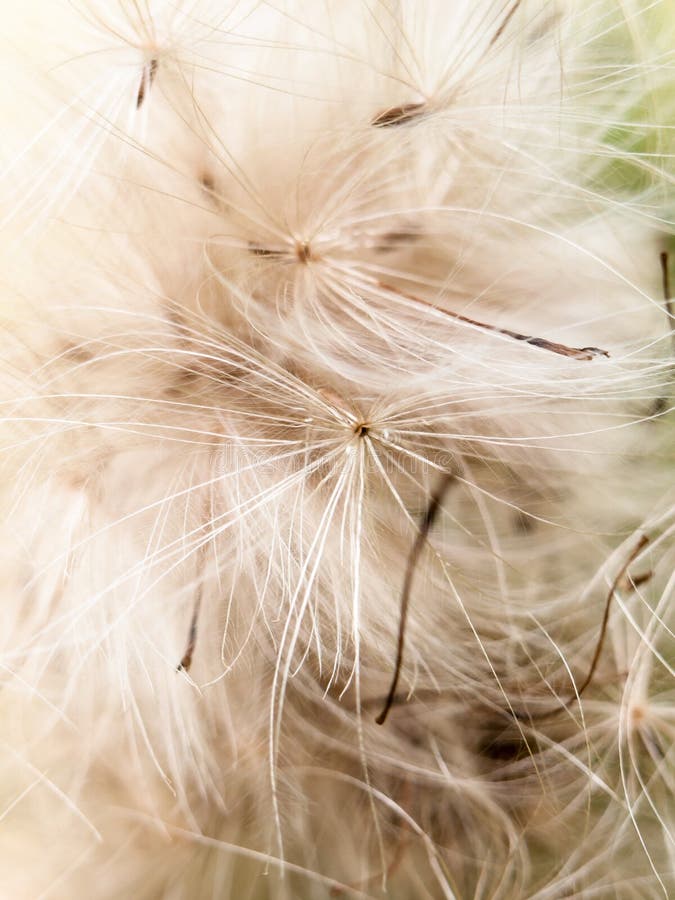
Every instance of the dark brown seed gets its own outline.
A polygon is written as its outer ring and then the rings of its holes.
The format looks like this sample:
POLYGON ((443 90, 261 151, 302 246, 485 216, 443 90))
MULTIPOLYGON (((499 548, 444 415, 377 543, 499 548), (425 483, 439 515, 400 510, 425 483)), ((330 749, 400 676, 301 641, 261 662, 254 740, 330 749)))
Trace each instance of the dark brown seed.
POLYGON ((272 249, 262 246, 250 243, 249 244, 249 252, 258 257, 279 257, 284 255, 284 251, 272 249))
POLYGON ((196 644, 197 636, 198 621, 201 603, 201 589, 200 589, 195 600, 189 629, 187 642, 185 651, 180 662, 176 668, 177 671, 183 671, 188 672, 190 668, 196 644))
POLYGON ((511 338, 554 353, 579 360, 588 361, 599 356, 610 357, 608 351, 595 347, 573 348, 566 345, 549 341, 543 338, 525 335, 508 329, 500 328, 436 306, 418 297, 400 290, 382 281, 377 281, 378 286, 408 299, 414 302, 437 310, 450 318, 472 325, 486 331, 502 334, 511 338))
POLYGON ((493 46, 499 39, 504 32, 513 16, 520 5, 521 0, 515 0, 515 2, 506 15, 501 24, 491 39, 489 46, 493 46))
POLYGON ((425 105, 423 102, 414 102, 392 107, 385 110, 377 114, 371 122, 371 125, 378 127, 386 127, 402 125, 422 116, 425 105))
POLYGON ((152 86, 158 69, 158 60, 153 58, 144 65, 137 96, 136 106, 138 110, 143 104, 146 94, 152 86))

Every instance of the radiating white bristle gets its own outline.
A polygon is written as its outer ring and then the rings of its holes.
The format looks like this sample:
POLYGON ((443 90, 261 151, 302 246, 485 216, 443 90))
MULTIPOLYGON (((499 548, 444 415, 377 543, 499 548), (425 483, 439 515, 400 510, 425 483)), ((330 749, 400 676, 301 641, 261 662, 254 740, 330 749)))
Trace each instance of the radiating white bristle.
POLYGON ((673 16, 670 1, 445 0, 174 0, 31 0, 3 13, 0 159, 1 503, 0 894, 9 898, 206 898, 441 897, 459 900, 667 897, 673 893, 675 491, 673 485, 673 139, 673 16))

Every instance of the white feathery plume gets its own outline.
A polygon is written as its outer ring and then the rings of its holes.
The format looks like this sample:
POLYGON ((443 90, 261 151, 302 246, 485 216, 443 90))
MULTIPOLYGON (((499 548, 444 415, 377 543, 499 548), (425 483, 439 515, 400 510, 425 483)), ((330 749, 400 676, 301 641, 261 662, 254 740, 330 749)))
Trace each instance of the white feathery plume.
POLYGON ((675 13, 670 0, 414 0, 31 0, 4 13, 0 195, 0 317, 1 625, 0 856, 4 896, 17 899, 90 897, 191 898, 417 897, 496 900, 670 896, 675 889, 674 406, 673 142, 675 13))

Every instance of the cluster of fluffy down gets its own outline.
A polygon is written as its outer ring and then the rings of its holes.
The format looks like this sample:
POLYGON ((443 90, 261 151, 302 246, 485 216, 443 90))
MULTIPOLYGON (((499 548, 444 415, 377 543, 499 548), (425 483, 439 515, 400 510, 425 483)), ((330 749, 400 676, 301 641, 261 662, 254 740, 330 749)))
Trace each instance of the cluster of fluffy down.
POLYGON ((0 163, 0 893, 9 900, 245 900, 362 897, 539 900, 667 897, 675 890, 675 538, 672 375, 675 301, 669 301, 672 157, 675 10, 670 0, 31 0, 3 9, 0 163))

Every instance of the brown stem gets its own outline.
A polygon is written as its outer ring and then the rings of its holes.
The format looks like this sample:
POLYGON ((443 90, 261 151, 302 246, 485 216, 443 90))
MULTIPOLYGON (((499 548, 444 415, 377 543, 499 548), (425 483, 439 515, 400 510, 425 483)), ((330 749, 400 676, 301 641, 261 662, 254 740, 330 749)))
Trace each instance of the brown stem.
POLYGON ((600 658, 606 635, 612 601, 615 595, 618 585, 625 577, 628 569, 649 540, 646 535, 642 535, 634 548, 613 581, 606 599, 604 612, 599 636, 589 670, 583 682, 564 705, 568 706, 579 699, 592 680, 600 658))
POLYGON ((450 473, 445 473, 437 489, 430 500, 408 559, 404 581, 401 595, 397 650, 393 676, 389 691, 382 710, 375 720, 379 726, 383 724, 394 702, 402 665, 406 627, 412 583, 417 564, 430 530, 440 510, 443 499, 455 476, 450 473))
POLYGON ((543 338, 525 335, 521 333, 491 325, 439 307, 416 296, 400 290, 382 281, 377 281, 378 286, 385 290, 393 292, 414 302, 431 308, 451 318, 474 326, 490 332, 499 333, 511 338, 554 353, 579 360, 587 361, 599 356, 609 357, 609 353, 602 349, 594 347, 573 348, 566 345, 549 341, 543 338))

